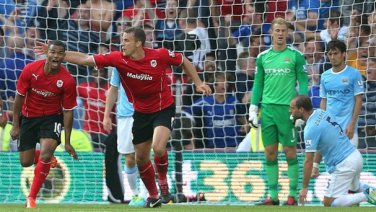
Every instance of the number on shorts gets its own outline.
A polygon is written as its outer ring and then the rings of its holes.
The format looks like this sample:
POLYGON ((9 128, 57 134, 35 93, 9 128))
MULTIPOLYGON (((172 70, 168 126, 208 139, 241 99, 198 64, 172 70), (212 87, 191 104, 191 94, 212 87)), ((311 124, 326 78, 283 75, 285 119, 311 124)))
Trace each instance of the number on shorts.
POLYGON ((61 123, 55 122, 54 131, 56 134, 60 135, 61 131, 61 123))

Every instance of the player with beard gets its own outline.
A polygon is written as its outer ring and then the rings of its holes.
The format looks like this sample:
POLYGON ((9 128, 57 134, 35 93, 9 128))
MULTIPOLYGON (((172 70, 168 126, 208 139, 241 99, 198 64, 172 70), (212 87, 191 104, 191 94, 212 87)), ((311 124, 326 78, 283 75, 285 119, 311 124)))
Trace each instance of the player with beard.
POLYGON ((64 59, 66 47, 61 41, 51 41, 47 47, 47 59, 36 61, 27 65, 23 70, 18 80, 17 87, 17 92, 14 105, 14 111, 13 126, 11 130, 11 136, 13 140, 18 139, 18 146, 20 163, 24 168, 36 164, 34 171, 34 177, 26 203, 26 208, 36 208, 36 197, 48 174, 49 174, 50 168, 56 166, 56 160, 53 155, 57 146, 61 143, 61 130, 64 126, 65 136, 65 150, 76 160, 79 158, 70 143, 70 139, 73 121, 73 109, 77 106, 76 101, 77 95, 75 82, 73 78, 70 74, 61 64, 64 59), (36 144, 40 142, 40 150, 36 150, 36 144))

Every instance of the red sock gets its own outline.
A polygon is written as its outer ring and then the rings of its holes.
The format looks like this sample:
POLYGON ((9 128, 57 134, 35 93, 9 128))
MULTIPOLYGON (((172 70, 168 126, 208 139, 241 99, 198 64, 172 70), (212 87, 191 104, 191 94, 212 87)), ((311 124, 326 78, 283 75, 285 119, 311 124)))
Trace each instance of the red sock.
POLYGON ((42 160, 39 160, 34 170, 34 176, 33 183, 32 183, 29 195, 29 197, 36 199, 36 197, 47 176, 48 175, 50 170, 50 166, 51 162, 46 162, 41 159, 42 160))
POLYGON ((39 160, 40 154, 40 149, 36 149, 34 155, 34 164, 37 164, 39 160))
POLYGON ((158 179, 161 183, 161 181, 166 181, 167 183, 167 179, 168 161, 168 157, 167 150, 164 155, 160 157, 159 158, 156 154, 154 157, 154 161, 157 169, 158 175, 158 179))
POLYGON ((150 159, 146 164, 142 165, 138 165, 138 169, 139 171, 140 177, 142 180, 149 193, 149 196, 152 198, 158 198, 158 191, 155 180, 155 173, 153 165, 152 166, 150 159))

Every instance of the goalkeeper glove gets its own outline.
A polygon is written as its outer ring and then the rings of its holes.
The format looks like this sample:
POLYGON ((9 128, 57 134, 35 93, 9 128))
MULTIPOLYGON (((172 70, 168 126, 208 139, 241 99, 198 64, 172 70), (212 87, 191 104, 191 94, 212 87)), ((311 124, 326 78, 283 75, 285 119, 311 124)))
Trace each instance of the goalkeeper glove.
POLYGON ((258 106, 254 105, 251 104, 249 108, 249 120, 248 118, 250 126, 254 128, 258 128, 258 115, 257 117, 258 110, 258 106))
POLYGON ((294 118, 291 114, 290 118, 293 123, 295 127, 295 128, 299 128, 303 126, 305 122, 303 121, 305 120, 299 119, 294 119, 294 118))

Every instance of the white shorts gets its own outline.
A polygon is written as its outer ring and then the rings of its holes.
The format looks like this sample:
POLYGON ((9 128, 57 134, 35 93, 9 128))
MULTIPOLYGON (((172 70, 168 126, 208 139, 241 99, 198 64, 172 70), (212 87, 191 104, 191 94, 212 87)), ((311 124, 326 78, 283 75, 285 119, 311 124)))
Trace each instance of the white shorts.
POLYGON ((133 121, 134 123, 133 117, 128 117, 124 118, 118 118, 117 121, 117 148, 119 153, 122 154, 128 154, 133 153, 135 152, 133 142, 132 144, 133 136, 132 131, 133 121))
POLYGON ((363 159, 359 151, 356 150, 343 161, 337 165, 335 171, 330 175, 324 196, 331 198, 337 198, 343 195, 348 193, 349 190, 353 191, 357 191, 359 188, 359 184, 360 176, 363 166, 363 159))

